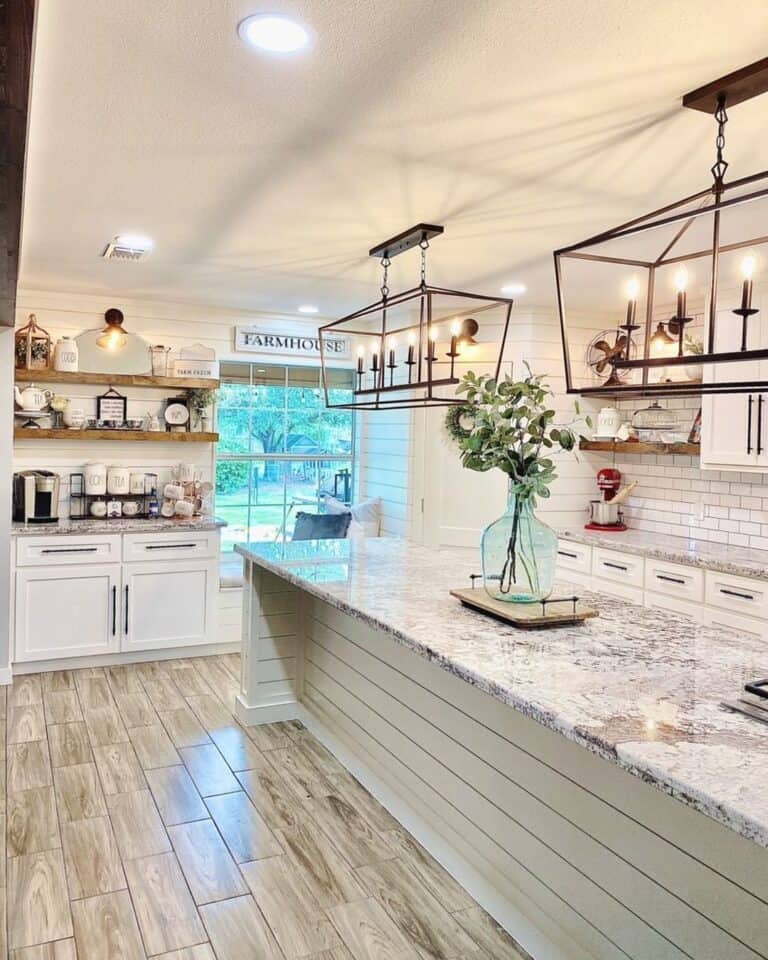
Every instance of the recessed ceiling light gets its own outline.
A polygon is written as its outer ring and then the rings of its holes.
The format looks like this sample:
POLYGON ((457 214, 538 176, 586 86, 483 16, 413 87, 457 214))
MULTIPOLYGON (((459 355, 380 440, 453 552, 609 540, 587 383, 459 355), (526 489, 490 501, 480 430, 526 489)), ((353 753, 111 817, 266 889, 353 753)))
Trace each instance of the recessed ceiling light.
POLYGON ((304 48, 309 44, 310 34, 302 25, 286 17, 272 14, 256 14, 243 19, 238 26, 238 34, 245 43, 260 50, 275 53, 294 53, 304 48))
POLYGON ((527 285, 520 283, 512 283, 505 285, 501 288, 501 292, 506 295, 519 295, 525 293, 527 290, 527 285))
POLYGON ((314 305, 302 305, 298 307, 298 312, 304 314, 309 314, 313 315, 319 313, 319 308, 314 305))

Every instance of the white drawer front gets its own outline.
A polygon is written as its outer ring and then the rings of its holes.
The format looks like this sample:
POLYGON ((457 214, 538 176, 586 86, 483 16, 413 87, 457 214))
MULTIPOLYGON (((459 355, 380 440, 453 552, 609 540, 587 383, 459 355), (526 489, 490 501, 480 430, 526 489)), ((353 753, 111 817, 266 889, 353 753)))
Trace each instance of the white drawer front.
POLYGON ((563 569, 559 569, 556 577, 558 585, 562 585, 569 584, 587 589, 592 589, 592 578, 590 574, 581 572, 577 570, 563 569))
POLYGON ((597 577, 593 577, 592 584, 592 588, 595 592, 618 597, 640 605, 644 604, 644 594, 641 587, 636 587, 616 581, 610 580, 606 578, 599 580, 597 577))
POLYGON ((100 563, 107 562, 119 562, 121 558, 120 535, 98 535, 81 536, 65 534, 60 534, 49 537, 19 535, 16 539, 16 563, 18 567, 100 563))
POLYGON ((608 580, 626 584, 641 591, 643 587, 643 581, 644 559, 639 556, 601 548, 595 548, 593 552, 592 572, 594 579, 594 588, 599 591, 601 587, 601 580, 604 578, 608 580))
POLYGON ((202 557, 214 557, 218 554, 219 536, 218 531, 184 533, 184 530, 160 533, 136 534, 125 534, 123 540, 123 558, 125 562, 191 559, 202 557))
POLYGON ((592 549, 589 545, 559 540, 557 554, 557 570, 581 572, 587 575, 591 575, 592 549))
POLYGON ((704 607, 702 616, 704 623, 709 626, 729 631, 742 632, 764 640, 768 639, 768 623, 757 618, 739 615, 732 612, 721 611, 708 607, 704 607))
POLYGON ((704 570, 695 567, 656 560, 652 558, 646 558, 644 584, 646 590, 664 594, 677 598, 694 602, 702 602, 704 594, 704 570))
POLYGON ((705 601, 707 605, 758 618, 768 619, 768 582, 744 578, 714 571, 707 571, 705 577, 705 601))
POLYGON ((683 615, 698 623, 704 623, 704 609, 701 603, 697 603, 680 597, 650 590, 645 590, 644 601, 646 607, 676 612, 683 615))

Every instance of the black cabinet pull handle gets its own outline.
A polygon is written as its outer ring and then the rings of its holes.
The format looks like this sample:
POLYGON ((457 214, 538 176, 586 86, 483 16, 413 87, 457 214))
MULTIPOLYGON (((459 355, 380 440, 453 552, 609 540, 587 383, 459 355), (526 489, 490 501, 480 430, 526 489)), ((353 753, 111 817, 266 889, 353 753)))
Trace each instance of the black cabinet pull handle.
POLYGON ((628 568, 626 566, 608 561, 603 561, 604 566, 620 570, 627 572, 628 568))
POLYGON ((41 554, 57 554, 80 553, 88 553, 97 552, 98 548, 94 546, 92 547, 80 547, 58 548, 41 548, 41 554))
POLYGON ((686 581, 682 578, 678 578, 662 574, 657 574, 656 577, 660 580, 671 582, 682 585, 685 585, 686 581))
POLYGON ((129 607, 128 603, 129 597, 129 587, 127 584, 124 589, 125 614, 124 629, 126 635, 128 634, 129 626, 129 607))
POLYGON ((193 548, 197 545, 194 543, 173 543, 169 544, 151 544, 145 545, 145 550, 159 550, 166 549, 189 548, 193 548))
POLYGON ((750 394, 748 398, 747 427, 747 442, 746 451, 748 455, 752 452, 752 409, 754 401, 753 396, 750 394))
POLYGON ((578 559, 578 554, 562 550, 558 550, 558 555, 559 555, 574 559, 578 559))
POLYGON ((116 632, 116 603, 117 587, 113 584, 112 591, 112 636, 115 636, 116 632))
POLYGON ((762 393, 758 398, 757 427, 757 454, 760 455, 762 451, 762 445, 761 441, 762 431, 762 414, 764 399, 762 393))
POLYGON ((753 600, 756 598, 752 595, 748 594, 734 590, 726 588, 720 588, 720 592, 724 594, 737 597, 742 599, 753 600))

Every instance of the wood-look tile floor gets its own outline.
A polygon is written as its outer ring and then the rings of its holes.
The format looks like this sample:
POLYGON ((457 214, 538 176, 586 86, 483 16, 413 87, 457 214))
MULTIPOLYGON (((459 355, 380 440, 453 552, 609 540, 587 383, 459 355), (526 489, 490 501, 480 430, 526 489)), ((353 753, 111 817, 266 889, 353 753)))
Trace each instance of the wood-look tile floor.
POLYGON ((6 869, 0 872, 0 957, 15 960, 398 960, 513 960, 527 956, 440 866, 299 723, 289 722, 251 728, 240 727, 233 716, 240 666, 237 654, 22 676, 0 691, 0 713, 6 762, 0 765, 0 835, 6 869))

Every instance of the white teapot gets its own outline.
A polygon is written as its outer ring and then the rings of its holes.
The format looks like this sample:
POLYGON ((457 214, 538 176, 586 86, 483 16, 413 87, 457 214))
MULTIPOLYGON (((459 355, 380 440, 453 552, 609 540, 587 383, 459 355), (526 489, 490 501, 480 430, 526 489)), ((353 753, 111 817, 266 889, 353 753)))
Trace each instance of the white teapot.
POLYGON ((53 392, 49 390, 42 390, 33 384, 29 384, 22 392, 17 385, 14 388, 14 395, 16 403, 20 406, 23 411, 32 412, 37 412, 42 410, 49 402, 53 395, 53 392))

